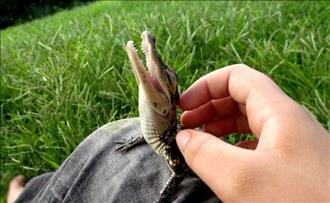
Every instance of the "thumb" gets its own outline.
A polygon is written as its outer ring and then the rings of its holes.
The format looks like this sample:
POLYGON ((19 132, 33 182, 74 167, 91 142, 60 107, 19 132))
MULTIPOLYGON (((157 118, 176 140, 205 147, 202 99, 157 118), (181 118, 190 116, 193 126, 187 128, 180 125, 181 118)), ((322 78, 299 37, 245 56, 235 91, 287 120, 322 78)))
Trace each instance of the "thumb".
POLYGON ((207 133, 195 130, 181 130, 176 137, 177 144, 185 159, 188 165, 220 198, 226 189, 233 178, 233 173, 239 169, 242 164, 251 158, 251 154, 253 151, 244 149, 231 145, 212 135, 207 133))

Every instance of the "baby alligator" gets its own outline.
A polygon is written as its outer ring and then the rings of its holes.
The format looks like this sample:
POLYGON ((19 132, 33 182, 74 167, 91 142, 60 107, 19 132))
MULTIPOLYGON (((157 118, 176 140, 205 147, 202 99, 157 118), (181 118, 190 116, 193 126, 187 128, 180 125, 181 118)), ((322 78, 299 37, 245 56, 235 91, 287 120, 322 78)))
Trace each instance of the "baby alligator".
POLYGON ((172 68, 165 64, 160 57, 157 51, 155 43, 155 37, 147 31, 142 32, 142 49, 146 58, 147 70, 139 57, 132 41, 127 42, 127 51, 129 58, 139 89, 139 111, 142 135, 121 146, 118 150, 123 152, 140 143, 146 142, 162 157, 166 160, 172 173, 170 178, 162 189, 156 202, 167 202, 174 194, 177 187, 181 182, 186 171, 189 170, 176 144, 175 137, 178 130, 178 125, 176 109, 179 99, 178 84, 176 75, 172 68))

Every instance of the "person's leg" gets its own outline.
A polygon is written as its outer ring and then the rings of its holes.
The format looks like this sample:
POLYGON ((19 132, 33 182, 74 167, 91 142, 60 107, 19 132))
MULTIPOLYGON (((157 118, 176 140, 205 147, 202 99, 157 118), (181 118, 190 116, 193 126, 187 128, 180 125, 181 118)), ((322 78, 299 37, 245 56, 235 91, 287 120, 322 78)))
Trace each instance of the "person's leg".
MULTIPOLYGON (((126 119, 113 122, 98 129, 86 138, 65 161, 56 172, 37 177, 31 180, 26 186, 24 190, 16 202, 154 202, 158 197, 161 190, 171 175, 170 171, 165 160, 159 156, 146 144, 142 144, 135 147, 124 153, 119 152, 117 143, 126 142, 137 137, 141 134, 139 119, 126 119)), ((185 178, 179 187, 177 192, 174 196, 173 202, 187 202, 190 200, 196 200, 199 202, 218 202, 215 196, 205 185, 201 180, 194 176, 190 176, 185 178)))

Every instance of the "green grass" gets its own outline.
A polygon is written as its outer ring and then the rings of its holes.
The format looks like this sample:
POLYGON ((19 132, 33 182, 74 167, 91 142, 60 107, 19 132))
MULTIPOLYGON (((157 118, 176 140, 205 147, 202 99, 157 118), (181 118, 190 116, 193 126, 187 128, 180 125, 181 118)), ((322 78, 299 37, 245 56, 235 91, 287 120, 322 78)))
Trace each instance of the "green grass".
POLYGON ((24 174, 29 178, 58 168, 61 163, 89 133, 105 123, 122 118, 137 116, 137 87, 123 47, 128 40, 140 41, 140 34, 145 28, 155 34, 162 57, 178 72, 181 92, 199 77, 220 67, 235 63, 245 63, 269 75, 290 96, 313 112, 321 123, 330 130, 330 23, 330 4, 326 2, 284 2, 280 3, 260 2, 175 2, 137 3, 101 2, 59 13, 43 19, 1 31, 1 91, 0 95, 1 107, 1 175, 1 200, 3 202, 9 180, 16 174, 24 174))

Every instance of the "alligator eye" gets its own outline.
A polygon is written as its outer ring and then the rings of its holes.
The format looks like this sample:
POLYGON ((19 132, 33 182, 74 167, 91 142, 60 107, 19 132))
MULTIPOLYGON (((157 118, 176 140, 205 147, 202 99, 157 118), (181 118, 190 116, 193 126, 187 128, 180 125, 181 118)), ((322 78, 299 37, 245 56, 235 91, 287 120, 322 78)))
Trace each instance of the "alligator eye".
POLYGON ((180 94, 179 96, 178 90, 174 96, 174 99, 176 103, 177 104, 178 104, 180 99, 180 94))
POLYGON ((167 71, 167 76, 170 83, 172 87, 173 92, 176 88, 177 86, 177 77, 175 73, 176 72, 174 72, 170 69, 165 70, 167 71))
POLYGON ((175 73, 168 68, 166 71, 167 72, 166 76, 167 75, 169 80, 170 80, 171 83, 173 83, 173 81, 176 81, 176 77, 175 73))
POLYGON ((153 35, 151 38, 151 39, 154 45, 156 43, 156 39, 153 35))

